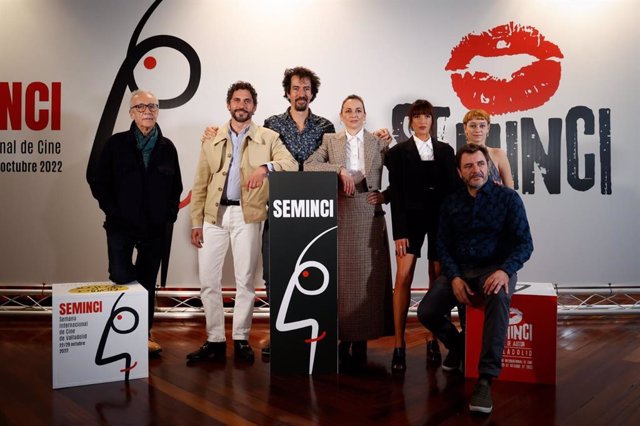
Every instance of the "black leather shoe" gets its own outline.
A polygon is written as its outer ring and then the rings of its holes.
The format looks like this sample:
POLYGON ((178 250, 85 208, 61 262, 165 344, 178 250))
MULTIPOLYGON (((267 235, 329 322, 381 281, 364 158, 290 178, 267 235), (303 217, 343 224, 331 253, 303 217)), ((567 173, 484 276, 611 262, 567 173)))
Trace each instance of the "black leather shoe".
POLYGON ((271 353, 270 350, 270 343, 267 343, 261 350, 262 357, 269 358, 271 353))
POLYGON ((351 361, 351 356, 350 352, 351 348, 351 342, 349 341, 344 341, 344 340, 339 342, 338 348, 338 352, 339 362, 347 363, 351 361))
POLYGON ((367 341, 353 341, 351 351, 352 357, 354 362, 359 363, 365 363, 367 359, 367 341))
POLYGON ((439 365, 442 361, 442 356, 439 347, 437 339, 432 339, 427 342, 427 360, 437 365, 439 365))
POLYGON ((235 359, 249 363, 253 363, 255 358, 253 349, 252 349, 247 340, 234 340, 234 353, 235 359))
POLYGON ((206 341, 199 349, 193 352, 189 353, 186 357, 188 361, 193 362, 209 360, 216 360, 225 359, 226 355, 226 342, 210 342, 206 341))
POLYGON ((406 352, 405 348, 401 347, 402 348, 395 348, 393 354, 391 368, 393 372, 402 372, 406 370, 406 352))

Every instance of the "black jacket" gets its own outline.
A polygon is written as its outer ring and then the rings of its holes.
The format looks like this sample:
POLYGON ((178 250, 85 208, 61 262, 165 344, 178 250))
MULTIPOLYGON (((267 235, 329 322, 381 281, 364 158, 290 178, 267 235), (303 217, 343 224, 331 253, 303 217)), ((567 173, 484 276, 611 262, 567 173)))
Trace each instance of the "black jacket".
MULTIPOLYGON (((406 141, 399 143, 389 150, 385 160, 385 164, 389 171, 389 179, 391 190, 390 199, 391 203, 393 238, 395 240, 409 237, 407 217, 407 210, 424 210, 425 201, 418 198, 418 194, 424 193, 424 182, 421 182, 420 164, 421 160, 413 137, 406 141)), ((456 160, 453 148, 446 144, 432 139, 436 179, 433 198, 429 200, 430 204, 428 208, 434 210, 431 216, 437 219, 440 205, 443 199, 462 184, 457 172, 456 160)))
POLYGON ((90 184, 93 196, 98 200, 100 207, 106 214, 105 229, 118 229, 141 235, 163 232, 166 224, 175 222, 178 213, 180 197, 183 187, 176 148, 170 140, 162 136, 162 133, 158 125, 158 138, 150 157, 148 168, 145 169, 141 152, 137 149, 135 136, 132 130, 115 134, 109 138, 101 155, 95 179, 90 184))

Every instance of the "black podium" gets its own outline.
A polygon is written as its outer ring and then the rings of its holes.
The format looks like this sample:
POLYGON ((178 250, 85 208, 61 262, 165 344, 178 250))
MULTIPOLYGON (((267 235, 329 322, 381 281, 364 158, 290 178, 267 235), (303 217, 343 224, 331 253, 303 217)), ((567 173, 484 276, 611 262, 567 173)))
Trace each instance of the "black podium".
POLYGON ((271 372, 277 374, 337 373, 337 367, 337 174, 329 172, 280 172, 269 175, 270 194, 269 223, 270 253, 270 280, 271 372))

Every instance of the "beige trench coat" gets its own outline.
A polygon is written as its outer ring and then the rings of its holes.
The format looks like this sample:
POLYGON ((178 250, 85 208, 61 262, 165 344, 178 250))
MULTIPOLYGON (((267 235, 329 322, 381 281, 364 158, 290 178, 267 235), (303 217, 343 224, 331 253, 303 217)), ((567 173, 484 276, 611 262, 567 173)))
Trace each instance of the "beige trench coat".
MULTIPOLYGON (((298 171, 298 163, 288 151, 277 133, 269 129, 257 125, 252 122, 242 142, 240 170, 241 176, 241 205, 245 222, 252 223, 263 221, 267 218, 266 206, 269 196, 269 185, 266 179, 260 188, 248 189, 246 183, 257 167, 271 163, 276 171, 298 171)), ((219 206, 231 161, 233 146, 227 125, 221 127, 216 136, 212 138, 206 138, 202 145, 191 196, 191 218, 193 227, 202 227, 204 220, 215 225, 219 206)))

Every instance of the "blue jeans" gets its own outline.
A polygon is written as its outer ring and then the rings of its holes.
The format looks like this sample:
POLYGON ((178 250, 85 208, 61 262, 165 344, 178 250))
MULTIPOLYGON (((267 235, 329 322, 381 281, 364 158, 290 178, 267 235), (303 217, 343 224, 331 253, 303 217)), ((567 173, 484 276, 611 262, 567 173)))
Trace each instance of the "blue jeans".
POLYGON ((163 234, 147 237, 138 237, 122 230, 107 229, 107 236, 109 267, 109 279, 117 284, 125 284, 136 280, 147 290, 148 298, 148 328, 151 330, 155 305, 155 289, 157 277, 160 266, 165 240, 163 234), (132 261, 134 247, 137 251, 135 265, 132 261))
MULTIPOLYGON (((508 295, 502 288, 497 294, 484 295, 483 303, 485 307, 482 344, 478 370, 479 374, 497 377, 501 370, 501 361, 509 323, 509 310, 511 297, 515 289, 518 274, 513 274, 509 279, 509 291, 508 295)), ((426 327, 450 350, 458 351, 462 354, 464 350, 464 307, 460 310, 460 321, 463 328, 463 332, 459 332, 453 323, 446 316, 458 302, 454 295, 450 281, 446 276, 441 275, 436 281, 420 303, 418 309, 418 319, 426 327)), ((483 294, 482 286, 489 275, 496 271, 497 267, 463 269, 462 278, 476 294, 483 294)))

